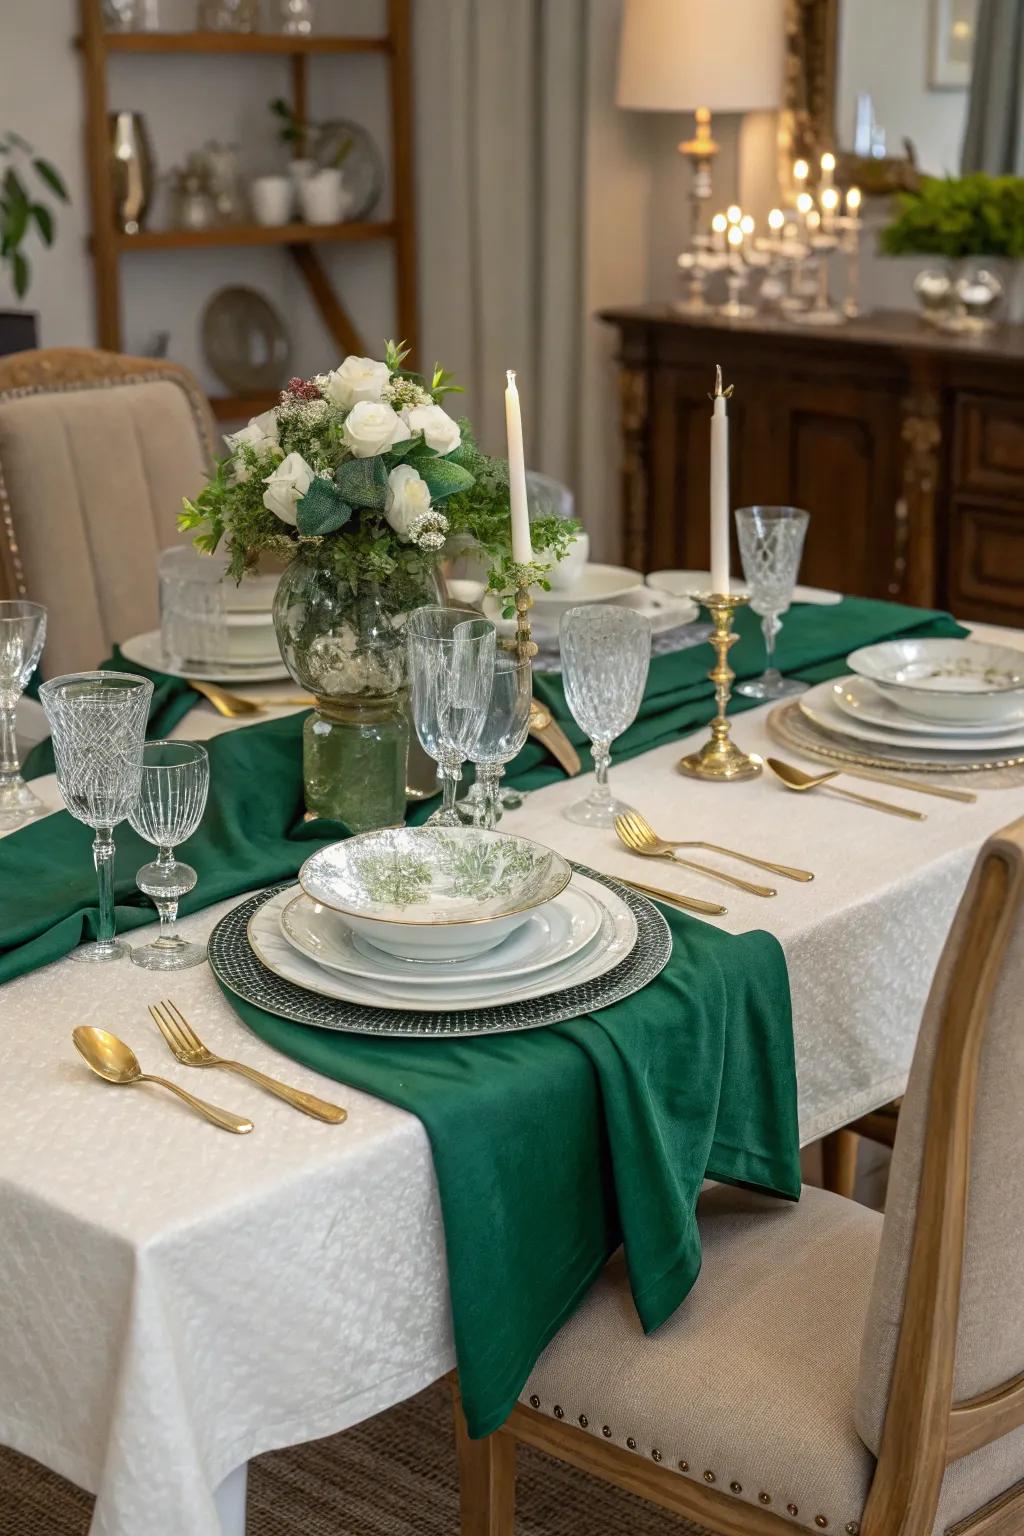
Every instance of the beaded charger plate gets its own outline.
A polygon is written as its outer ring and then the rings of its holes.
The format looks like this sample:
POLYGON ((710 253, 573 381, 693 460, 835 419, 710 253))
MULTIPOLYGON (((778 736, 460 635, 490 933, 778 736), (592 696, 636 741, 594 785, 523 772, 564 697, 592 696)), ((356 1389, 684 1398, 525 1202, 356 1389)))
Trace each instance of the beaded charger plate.
POLYGON ((351 1004, 308 991, 268 970, 253 953, 246 930, 254 911, 289 885, 279 885, 244 899, 215 926, 208 941, 208 960, 218 980, 238 997, 280 1017, 330 1030, 397 1037, 450 1037, 516 1032, 564 1021, 614 1004, 642 989, 659 975, 672 953, 671 933, 663 916, 647 898, 580 864, 572 867, 612 891, 626 903, 637 921, 638 935, 633 949, 618 965, 601 977, 543 996, 509 1005, 445 1012, 418 1013, 351 1004))
POLYGON ((920 774, 946 776, 952 784, 962 783, 965 774, 982 787, 1009 788, 1024 785, 1024 755, 1019 753, 985 754, 944 754, 937 750, 931 752, 891 749, 872 752, 865 749, 864 743, 826 731, 812 723, 802 712, 797 700, 775 706, 767 718, 767 729, 773 739, 808 756, 838 768, 843 764, 910 775, 920 774))

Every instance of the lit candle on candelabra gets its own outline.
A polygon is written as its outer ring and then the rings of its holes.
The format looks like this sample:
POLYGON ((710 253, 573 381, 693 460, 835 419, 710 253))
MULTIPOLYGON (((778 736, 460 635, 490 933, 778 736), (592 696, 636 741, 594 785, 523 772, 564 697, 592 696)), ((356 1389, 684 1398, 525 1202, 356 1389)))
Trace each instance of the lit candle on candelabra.
POLYGON ((727 399, 732 392, 732 385, 723 390, 721 366, 716 366, 716 374, 711 429, 710 511, 711 575, 712 595, 729 596, 729 491, 727 399))
POLYGON ((727 221, 729 225, 738 225, 742 218, 742 211, 738 204, 729 206, 726 212, 727 221))
POLYGON ((711 222, 711 227, 715 240, 716 248, 722 252, 726 251, 726 235, 728 227, 728 221, 726 215, 720 212, 714 215, 711 222))
POLYGON ((798 227, 805 235, 808 227, 808 218, 813 209, 814 204, 812 194, 803 190, 796 199, 796 208, 798 216, 798 227))
POLYGON ((739 222, 739 227, 743 235, 748 238, 753 235, 755 228, 755 221, 753 217, 749 215, 744 215, 739 222))
POLYGON ((801 192, 805 189, 809 174, 809 164, 805 159, 799 158, 794 163, 792 170, 793 181, 801 192))
POLYGON ((855 220, 859 219, 862 199, 861 190, 855 186, 851 186, 847 192, 846 197, 846 210, 848 215, 855 220))
POLYGON ((783 211, 778 208, 772 208, 768 215, 768 223, 770 231, 776 236, 782 231, 785 225, 785 217, 783 211))
POLYGON ((821 215, 817 209, 811 207, 807 212, 805 216, 805 223, 807 231, 809 235, 816 235, 821 227, 821 215))
POLYGON ((834 182, 834 175, 836 167, 836 159, 834 154, 830 152, 824 152, 820 158, 821 182, 823 189, 832 189, 834 182))
POLYGON ((515 370, 508 370, 505 403, 508 452, 511 523, 511 550, 513 563, 523 565, 532 564, 533 556, 530 534, 521 412, 515 370))
POLYGON ((833 229, 836 215, 840 201, 840 194, 834 186, 827 186, 821 192, 820 199, 822 214, 823 229, 827 233, 831 233, 833 229))

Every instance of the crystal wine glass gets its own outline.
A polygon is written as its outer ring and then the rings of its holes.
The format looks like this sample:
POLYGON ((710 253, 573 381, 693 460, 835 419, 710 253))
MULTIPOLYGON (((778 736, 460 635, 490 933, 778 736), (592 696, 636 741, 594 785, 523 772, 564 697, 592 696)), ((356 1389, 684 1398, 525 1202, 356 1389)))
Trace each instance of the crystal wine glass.
POLYGON ((150 680, 130 674, 99 671, 62 676, 40 686, 40 700, 51 728, 58 786, 70 814, 95 830, 93 852, 99 891, 99 910, 96 943, 75 950, 74 959, 94 963, 118 960, 128 953, 131 946, 115 939, 113 828, 129 814, 140 794, 144 740, 153 685, 150 680))
POLYGON ((520 659, 516 653, 500 650, 495 653, 492 683, 484 722, 476 745, 469 754, 476 767, 476 793, 472 801, 473 824, 492 830, 501 818, 500 780, 506 763, 512 761, 521 751, 529 731, 533 676, 532 661, 520 659))
POLYGON ((43 812, 47 809, 22 778, 16 743, 16 710, 18 701, 39 661, 46 635, 47 611, 42 605, 22 600, 0 601, 0 830, 11 830, 30 817, 43 812))
POLYGON ((463 762, 476 746, 489 702, 495 652, 495 626, 470 610, 425 606, 409 615, 407 634, 413 722, 422 747, 440 766, 443 789, 443 805, 428 818, 428 824, 461 826, 455 803, 463 762))
POLYGON ((608 785, 611 742, 626 730, 635 718, 643 696, 651 654, 651 626, 648 618, 626 607, 594 604, 569 609, 560 620, 560 649, 566 698, 575 721, 591 739, 595 776, 591 794, 565 812, 568 819, 583 826, 610 827, 627 807, 613 798, 608 785))
POLYGON ((773 700, 804 691, 807 685, 794 679, 784 678, 774 664, 775 639, 781 627, 781 615, 787 611, 791 603, 809 517, 807 511, 785 506, 753 506, 738 509, 735 514, 744 575, 749 588, 751 609, 761 617, 766 651, 766 670, 760 678, 741 682, 735 687, 737 692, 756 699, 773 700))
POLYGON ((157 859, 139 869, 136 880, 139 889, 153 900, 160 918, 159 936, 149 945, 132 948, 132 963, 153 970, 177 970, 200 964, 206 957, 207 945, 184 940, 175 931, 179 899, 193 889, 199 877, 193 867, 175 859, 175 848, 194 834, 204 813, 209 783, 209 759, 204 747, 185 742, 155 741, 144 746, 140 796, 128 819, 136 834, 159 849, 157 859))

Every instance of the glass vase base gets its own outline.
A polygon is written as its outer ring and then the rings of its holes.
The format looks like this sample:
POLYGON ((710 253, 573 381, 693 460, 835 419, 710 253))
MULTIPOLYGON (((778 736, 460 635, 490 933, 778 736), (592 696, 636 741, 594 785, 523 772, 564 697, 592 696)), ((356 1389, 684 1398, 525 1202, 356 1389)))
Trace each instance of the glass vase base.
POLYGON ((425 825, 452 827, 462 827, 466 824, 457 808, 448 809, 438 808, 426 820, 425 825))
POLYGON ((131 946, 123 940, 113 940, 105 942, 97 942, 80 946, 71 953, 72 961, 83 964, 102 964, 123 960, 132 954, 131 946))
POLYGON ((796 679, 781 676, 776 679, 771 677, 752 679, 736 684, 733 691, 746 697, 765 701, 769 701, 797 695, 806 691, 809 685, 796 679))
POLYGON ((6 831, 15 829, 34 817, 47 814, 49 809, 44 803, 29 787, 18 774, 0 787, 0 831, 6 831))
POLYGON ((615 818, 634 809, 630 805, 613 798, 595 802, 589 797, 575 803, 564 812, 565 819, 575 824, 593 827, 614 828, 615 818))
POLYGON ((189 968, 203 963, 207 957, 207 945, 183 940, 172 940, 168 942, 156 941, 150 945, 134 947, 131 951, 131 959, 134 964, 147 970, 168 971, 189 968))

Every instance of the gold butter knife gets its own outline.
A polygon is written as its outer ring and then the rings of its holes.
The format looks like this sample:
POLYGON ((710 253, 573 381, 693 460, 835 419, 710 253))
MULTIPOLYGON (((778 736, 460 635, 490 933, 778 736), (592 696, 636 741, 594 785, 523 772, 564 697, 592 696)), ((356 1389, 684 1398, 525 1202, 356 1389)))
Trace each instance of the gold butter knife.
POLYGON ((619 883, 651 898, 679 907, 684 910, 702 915, 715 916, 726 915, 728 909, 722 905, 644 884, 626 878, 616 873, 610 877, 619 883))

